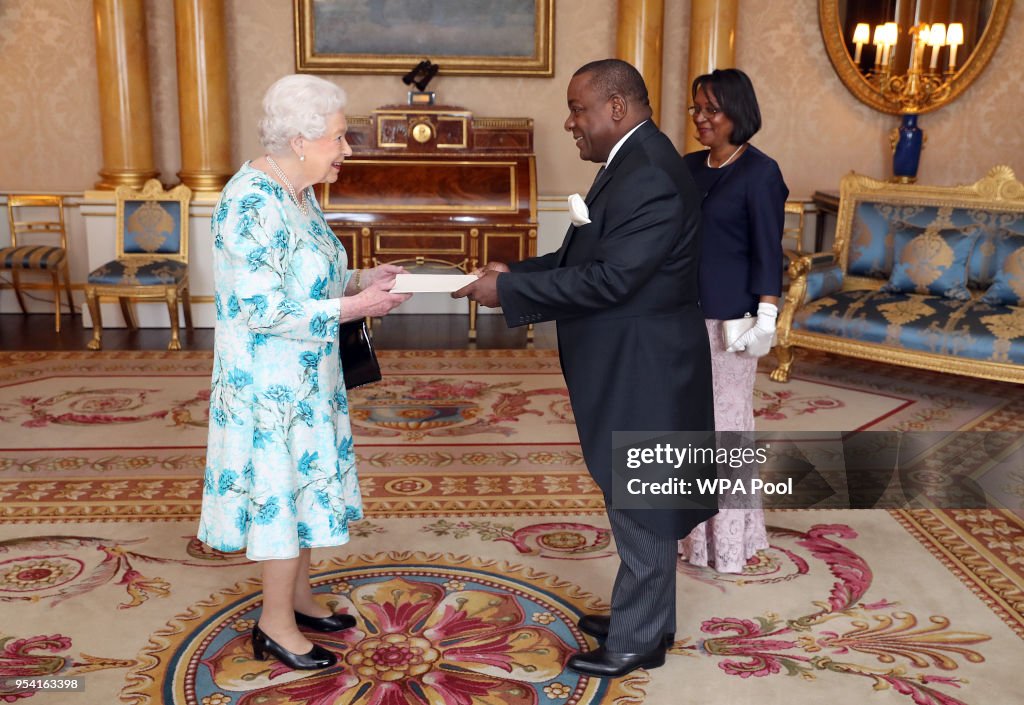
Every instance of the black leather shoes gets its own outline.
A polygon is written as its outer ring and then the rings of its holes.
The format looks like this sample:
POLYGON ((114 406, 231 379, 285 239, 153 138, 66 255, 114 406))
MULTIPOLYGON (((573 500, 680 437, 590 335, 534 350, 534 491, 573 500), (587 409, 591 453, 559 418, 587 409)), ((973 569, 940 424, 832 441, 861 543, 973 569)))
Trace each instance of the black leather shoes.
POLYGON ((320 646, 315 644, 307 654, 297 654, 290 652, 261 631, 258 625, 252 628, 252 645, 254 657, 258 660, 265 660, 268 654, 273 656, 290 668, 296 670, 318 670, 332 666, 337 663, 337 655, 320 646))
POLYGON ((591 652, 584 653, 580 652, 570 658, 567 666, 578 673, 596 677, 620 677, 640 668, 657 668, 665 664, 666 647, 662 644, 653 650, 646 653, 624 653, 608 651, 602 646, 591 652))
MULTIPOLYGON (((608 636, 610 624, 610 617, 605 615, 585 615, 579 620, 578 625, 582 632, 599 639, 604 639, 608 636)), ((663 637, 663 643, 666 648, 671 647, 675 640, 675 632, 666 632, 663 637)))
POLYGON ((325 617, 311 617, 295 610, 295 620, 297 625, 305 627, 321 632, 335 632, 351 628, 356 626, 356 620, 354 616, 346 614, 335 614, 325 617))

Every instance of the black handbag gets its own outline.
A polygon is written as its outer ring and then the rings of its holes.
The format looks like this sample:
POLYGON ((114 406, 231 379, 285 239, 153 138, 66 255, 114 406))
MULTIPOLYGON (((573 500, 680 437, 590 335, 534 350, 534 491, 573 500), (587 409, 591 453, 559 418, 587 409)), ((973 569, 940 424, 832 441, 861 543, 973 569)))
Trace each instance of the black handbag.
POLYGON ((375 382, 380 381, 382 377, 381 369, 364 318, 340 324, 338 339, 342 371, 346 389, 351 389, 375 382))

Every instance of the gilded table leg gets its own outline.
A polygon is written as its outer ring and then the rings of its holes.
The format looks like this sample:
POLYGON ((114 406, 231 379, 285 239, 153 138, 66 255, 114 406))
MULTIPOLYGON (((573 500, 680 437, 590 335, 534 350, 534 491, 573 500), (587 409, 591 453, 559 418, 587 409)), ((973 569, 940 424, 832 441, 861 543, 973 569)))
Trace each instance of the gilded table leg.
POLYGON ((93 324, 93 337, 86 347, 91 350, 100 350, 102 346, 102 332, 101 309, 98 297, 96 292, 92 287, 87 287, 85 293, 93 324))
POLYGON ((469 301, 469 341, 474 343, 477 339, 477 315, 478 311, 477 306, 477 302, 473 301, 469 301))
POLYGON ((173 287, 167 289, 166 297, 171 326, 171 337, 167 349, 173 351, 181 349, 179 334, 179 324, 178 307, 177 290, 173 287))

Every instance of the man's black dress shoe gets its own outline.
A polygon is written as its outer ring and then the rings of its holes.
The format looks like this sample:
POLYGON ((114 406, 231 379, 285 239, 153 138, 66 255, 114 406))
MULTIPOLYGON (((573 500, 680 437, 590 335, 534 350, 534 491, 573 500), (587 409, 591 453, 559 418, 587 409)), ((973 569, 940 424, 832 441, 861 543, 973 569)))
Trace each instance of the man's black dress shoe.
POLYGON ((258 660, 265 660, 268 654, 273 656, 290 668, 297 670, 316 670, 334 666, 337 662, 337 656, 323 647, 315 644, 309 652, 304 654, 296 654, 287 650, 260 630, 258 625, 252 628, 252 645, 254 657, 258 660))
POLYGON ((295 620, 297 625, 309 628, 321 632, 335 632, 351 628, 356 626, 356 620, 354 616, 346 614, 334 614, 324 617, 311 617, 295 610, 295 620))
POLYGON ((644 653, 624 653, 608 651, 602 646, 593 651, 585 653, 580 652, 571 657, 568 662, 568 667, 574 671, 583 674, 598 677, 619 677, 627 674, 639 668, 655 668, 664 665, 665 661, 666 649, 664 645, 660 645, 651 651, 644 653))
MULTIPOLYGON (((578 622, 579 628, 585 633, 599 639, 604 639, 608 636, 610 624, 610 617, 605 615, 584 615, 578 622)), ((671 647, 675 640, 675 632, 666 632, 663 637, 663 642, 666 647, 671 647)))

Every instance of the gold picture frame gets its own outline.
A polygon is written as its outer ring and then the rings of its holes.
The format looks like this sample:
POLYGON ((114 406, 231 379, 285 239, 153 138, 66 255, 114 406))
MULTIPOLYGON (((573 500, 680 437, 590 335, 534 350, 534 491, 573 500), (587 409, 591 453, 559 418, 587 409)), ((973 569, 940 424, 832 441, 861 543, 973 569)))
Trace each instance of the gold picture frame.
POLYGON ((415 0, 391 0, 387 4, 370 0, 293 0, 297 72, 313 73, 376 74, 405 74, 421 60, 428 59, 438 64, 443 75, 486 75, 552 77, 554 70, 554 0, 507 0, 503 2, 444 0, 427 5, 415 0))

